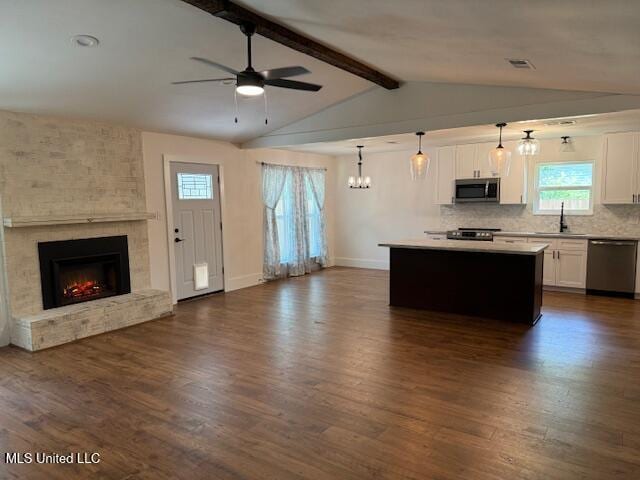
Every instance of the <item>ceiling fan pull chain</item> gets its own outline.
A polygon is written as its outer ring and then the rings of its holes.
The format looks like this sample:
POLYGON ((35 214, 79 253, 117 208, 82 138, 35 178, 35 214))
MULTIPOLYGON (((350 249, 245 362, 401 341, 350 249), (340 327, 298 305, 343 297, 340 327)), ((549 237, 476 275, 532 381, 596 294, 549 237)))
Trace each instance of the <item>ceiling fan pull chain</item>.
POLYGON ((268 125, 268 110, 267 97, 267 93, 266 88, 263 95, 264 99, 265 117, 265 125, 268 125))
POLYGON ((238 115, 239 117, 238 111, 238 107, 237 92, 238 91, 234 90, 234 95, 235 113, 235 119, 234 123, 238 124, 238 115))

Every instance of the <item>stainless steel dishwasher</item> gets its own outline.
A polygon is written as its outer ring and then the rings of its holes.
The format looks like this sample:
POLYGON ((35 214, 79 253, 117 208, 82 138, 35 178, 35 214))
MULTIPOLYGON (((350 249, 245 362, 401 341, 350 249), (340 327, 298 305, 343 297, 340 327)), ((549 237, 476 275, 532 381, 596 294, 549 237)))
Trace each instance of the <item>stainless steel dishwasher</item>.
POLYGON ((588 294, 629 297, 633 298, 635 289, 637 242, 624 240, 591 239, 588 245, 587 274, 586 285, 588 294))

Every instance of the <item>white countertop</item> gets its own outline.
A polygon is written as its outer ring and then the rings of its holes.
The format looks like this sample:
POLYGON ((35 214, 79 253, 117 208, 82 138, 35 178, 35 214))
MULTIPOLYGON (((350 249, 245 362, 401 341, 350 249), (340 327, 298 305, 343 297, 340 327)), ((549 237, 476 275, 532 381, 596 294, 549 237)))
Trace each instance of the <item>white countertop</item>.
POLYGON ((379 243, 380 247, 401 248, 455 251, 508 254, 532 255, 536 255, 544 251, 548 246, 548 244, 542 243, 520 243, 508 244, 483 241, 440 240, 416 239, 403 240, 379 243))
MULTIPOLYGON (((535 237, 543 239, 546 238, 566 238, 579 240, 582 239, 587 240, 591 239, 614 240, 640 241, 640 237, 610 234, 598 234, 590 233, 580 234, 569 232, 565 232, 561 233, 557 232, 534 232, 512 231, 501 231, 492 233, 494 237, 504 236, 519 237, 535 237)), ((445 235, 447 231, 433 229, 431 230, 425 230, 425 233, 430 234, 445 235)))

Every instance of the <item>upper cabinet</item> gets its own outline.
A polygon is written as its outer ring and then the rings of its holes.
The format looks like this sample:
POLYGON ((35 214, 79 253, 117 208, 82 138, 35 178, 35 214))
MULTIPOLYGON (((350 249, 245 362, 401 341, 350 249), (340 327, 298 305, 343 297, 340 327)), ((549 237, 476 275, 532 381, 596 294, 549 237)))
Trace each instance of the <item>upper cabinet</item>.
POLYGON ((476 162, 476 151, 477 149, 475 144, 470 144, 466 145, 460 145, 453 147, 455 150, 455 176, 457 179, 478 178, 478 172, 476 162))
POLYGON ((516 150, 517 142, 505 142, 504 146, 512 152, 509 174, 507 177, 501 177, 500 184, 500 204, 527 204, 527 158, 519 155, 516 150))
POLYGON ((438 149, 436 158, 432 160, 435 179, 434 203, 439 205, 452 204, 454 200, 454 186, 456 174, 456 146, 446 146, 438 149))
POLYGON ((456 176, 457 179, 482 178, 486 178, 492 176, 489 170, 488 155, 490 150, 495 147, 495 143, 483 143, 481 144, 474 144, 458 145, 456 148, 455 158, 456 176))
POLYGON ((638 152, 639 134, 635 132, 605 134, 603 148, 602 195, 602 204, 625 204, 640 203, 640 189, 638 152))
MULTIPOLYGON (((487 178, 492 177, 489 167, 488 157, 490 150, 495 147, 495 142, 439 147, 436 157, 432 161, 433 174, 435 178, 434 187, 434 204, 445 205, 454 203, 455 189, 455 179, 487 178)), ((500 181, 500 204, 527 204, 527 170, 526 159, 519 156, 515 150, 516 142, 505 142, 505 147, 512 151, 512 157, 510 173, 507 177, 502 177, 500 181)))

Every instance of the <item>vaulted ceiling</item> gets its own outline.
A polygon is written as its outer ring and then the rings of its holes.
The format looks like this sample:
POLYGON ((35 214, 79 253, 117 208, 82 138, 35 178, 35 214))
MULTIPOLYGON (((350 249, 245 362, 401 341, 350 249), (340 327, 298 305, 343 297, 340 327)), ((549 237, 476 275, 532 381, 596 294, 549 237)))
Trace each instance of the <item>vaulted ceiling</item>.
MULTIPOLYGON (((234 124, 233 86, 212 85, 172 86, 171 81, 218 76, 219 72, 188 60, 192 56, 202 56, 239 69, 245 66, 245 42, 237 27, 178 0, 28 0, 0 0, 0 109, 100 119, 155 130, 222 139, 241 143, 292 123, 375 86, 366 81, 259 36, 254 41, 255 64, 258 69, 300 64, 313 72, 299 79, 325 85, 318 94, 269 88, 269 124, 265 126, 262 99, 240 100, 240 123, 234 124), (94 35, 102 41, 97 49, 72 46, 70 36, 81 33, 94 35)), ((610 0, 606 2, 565 1, 461 0, 366 0, 307 2, 292 0, 243 0, 241 4, 354 57, 402 81, 427 81, 495 85, 505 85, 640 94, 640 3, 632 0, 610 0), (536 70, 514 70, 504 59, 513 57, 530 59, 536 70)))
POLYGON ((633 0, 588 1, 582 0, 539 0, 533 1, 511 0, 367 0, 302 2, 294 0, 242 0, 244 4, 328 44, 351 54, 404 81, 422 81, 519 86, 542 88, 640 94, 640 2, 633 0), (529 59, 534 65, 536 70, 516 70, 506 62, 506 58, 529 59))

